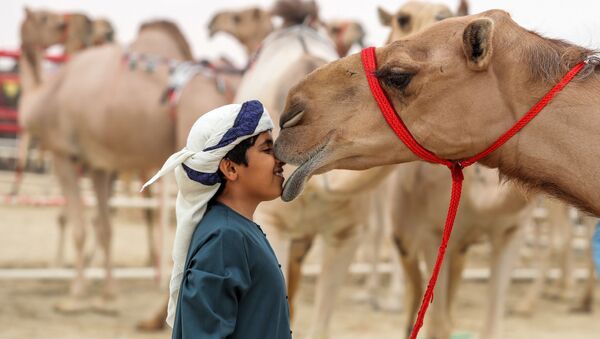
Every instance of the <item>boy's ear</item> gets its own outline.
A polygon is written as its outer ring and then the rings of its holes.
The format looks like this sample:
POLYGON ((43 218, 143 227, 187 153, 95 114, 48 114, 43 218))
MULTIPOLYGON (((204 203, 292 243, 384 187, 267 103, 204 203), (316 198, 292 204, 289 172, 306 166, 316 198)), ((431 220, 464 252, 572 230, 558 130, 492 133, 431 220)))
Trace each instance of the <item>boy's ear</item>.
POLYGON ((229 159, 222 159, 219 164, 219 168, 225 177, 227 181, 233 181, 237 180, 238 176, 237 166, 234 162, 229 159))

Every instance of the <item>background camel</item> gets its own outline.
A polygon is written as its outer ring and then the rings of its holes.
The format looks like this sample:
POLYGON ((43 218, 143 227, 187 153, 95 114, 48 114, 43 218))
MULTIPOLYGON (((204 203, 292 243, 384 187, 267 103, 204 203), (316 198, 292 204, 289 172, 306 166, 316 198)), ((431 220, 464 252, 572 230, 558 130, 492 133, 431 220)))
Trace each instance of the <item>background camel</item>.
MULTIPOLYGON (((243 45, 247 52, 248 58, 253 58, 258 52, 263 41, 275 28, 272 22, 273 14, 278 12, 276 11, 290 12, 290 10, 282 10, 280 6, 272 11, 266 10, 256 7, 252 7, 247 9, 221 11, 215 14, 211 19, 208 28, 211 37, 220 32, 226 33, 231 35, 243 45)), ((359 44, 362 46, 365 33, 360 23, 349 20, 334 20, 330 22, 317 22, 325 27, 330 37, 333 41, 340 57, 345 56, 354 44, 359 44)), ((312 8, 312 6, 305 3, 301 3, 294 6, 306 6, 299 10, 292 8, 291 11, 296 12, 303 13, 312 8)), ((250 59, 249 63, 253 61, 250 59)))
MULTIPOLYGON (((21 116, 23 124, 52 154, 57 174, 67 202, 67 220, 75 225, 76 265, 77 274, 71 288, 71 298, 56 306, 62 311, 74 311, 88 308, 83 272, 84 221, 76 170, 79 163, 86 166, 94 184, 98 203, 98 219, 95 224, 97 237, 102 246, 107 274, 102 303, 95 306, 110 308, 109 302, 114 294, 111 270, 110 243, 111 237, 107 203, 110 191, 110 173, 122 171, 149 171, 159 166, 177 147, 181 147, 192 124, 201 113, 228 103, 226 96, 218 89, 213 78, 205 74, 197 74, 190 79, 180 95, 175 116, 170 105, 160 100, 166 89, 172 62, 192 61, 189 45, 176 26, 167 21, 156 21, 143 24, 137 38, 126 50, 113 44, 90 49, 77 54, 53 78, 28 90, 21 100, 21 116), (123 60, 131 61, 132 55, 146 62, 147 72, 129 67, 123 60), (144 129, 139 128, 140 121, 144 122, 144 129)), ((33 72, 39 65, 29 63, 23 58, 24 84, 33 84, 33 72)), ((38 49, 27 51, 37 58, 38 49)))
MULTIPOLYGON (((314 188, 310 189, 298 200, 290 204, 285 204, 280 200, 261 204, 255 215, 255 219, 267 232, 286 276, 291 309, 299 286, 301 264, 318 234, 323 237, 322 271, 319 277, 315 303, 315 310, 309 333, 310 338, 326 338, 336 296, 361 238, 369 213, 369 191, 376 188, 389 169, 383 168, 362 173, 344 172, 335 173, 313 180, 314 188)), ((283 28, 275 31, 266 38, 256 59, 244 76, 235 100, 239 102, 257 97, 268 109, 277 125, 287 91, 296 82, 327 60, 335 60, 338 54, 326 32, 316 30, 306 24, 294 25, 286 23, 315 21, 310 19, 301 20, 276 6, 274 13, 284 18, 283 28)), ((316 13, 307 12, 307 16, 316 17, 316 13)), ((277 126, 274 135, 278 133, 277 126)))
MULTIPOLYGON (((517 187, 510 183, 500 184, 497 171, 481 167, 465 169, 465 181, 460 211, 455 222, 456 226, 448 247, 445 262, 440 273, 435 292, 435 300, 429 314, 426 338, 450 338, 452 329, 451 312, 456 293, 461 280, 468 248, 487 237, 492 245, 489 304, 480 338, 496 338, 500 335, 511 271, 518 256, 524 228, 533 218, 534 203, 517 187)), ((407 334, 411 331, 424 291, 425 280, 419 267, 420 257, 424 256, 427 272, 431 272, 435 261, 440 237, 443 227, 451 186, 446 168, 424 163, 401 165, 397 171, 390 200, 397 202, 391 211, 394 228, 394 240, 402 259, 407 285, 407 334)))
MULTIPOLYGON (((114 33, 111 23, 104 19, 90 21, 86 15, 78 13, 63 14, 44 10, 32 10, 25 7, 25 20, 21 34, 21 40, 28 45, 32 44, 43 49, 55 45, 63 45, 65 55, 71 55, 89 47, 91 42, 97 45, 113 41, 114 33)), ((23 178, 23 172, 27 162, 31 141, 30 135, 25 129, 19 136, 19 149, 16 163, 15 178, 11 195, 17 195, 23 178)), ((64 246, 66 219, 64 211, 58 216, 59 232, 56 260, 57 265, 62 266, 64 259, 64 246)), ((148 217, 149 233, 152 218, 150 214, 146 213, 148 217)), ((151 249, 150 258, 154 256, 151 249)), ((24 95, 27 96, 27 88, 24 95)), ((44 74, 40 74, 41 79, 44 74)))
POLYGON ((588 275, 585 280, 583 293, 577 293, 577 283, 575 273, 574 245, 576 226, 576 219, 581 223, 586 233, 586 238, 590 239, 597 219, 580 213, 579 218, 573 218, 572 208, 559 201, 547 198, 541 202, 548 214, 535 223, 534 236, 534 259, 537 264, 538 272, 524 296, 514 308, 514 312, 526 316, 531 316, 535 310, 542 296, 546 295, 551 298, 571 302, 577 298, 576 304, 571 307, 570 312, 591 312, 594 291, 593 287, 596 281, 591 249, 589 244, 584 252, 588 275), (547 289, 546 282, 552 263, 557 263, 560 270, 560 275, 547 289))

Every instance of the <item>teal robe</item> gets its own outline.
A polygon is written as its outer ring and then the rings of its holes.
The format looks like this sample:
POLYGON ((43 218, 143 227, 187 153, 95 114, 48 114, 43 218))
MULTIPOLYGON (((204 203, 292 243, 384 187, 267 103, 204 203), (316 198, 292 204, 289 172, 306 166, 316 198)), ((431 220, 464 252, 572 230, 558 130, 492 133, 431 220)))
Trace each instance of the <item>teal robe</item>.
POLYGON ((284 279, 281 268, 273 251, 259 225, 247 219, 225 205, 217 203, 210 206, 194 232, 187 257, 172 334, 173 339, 197 339, 230 338, 261 339, 291 339, 288 301, 284 279))

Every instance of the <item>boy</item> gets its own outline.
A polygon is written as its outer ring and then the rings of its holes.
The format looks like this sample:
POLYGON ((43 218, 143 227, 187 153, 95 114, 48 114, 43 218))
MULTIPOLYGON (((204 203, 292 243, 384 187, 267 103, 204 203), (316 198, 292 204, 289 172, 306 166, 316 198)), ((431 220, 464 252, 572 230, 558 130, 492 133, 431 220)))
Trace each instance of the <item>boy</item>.
POLYGON ((170 287, 171 296, 167 321, 173 328, 173 339, 204 338, 291 338, 289 323, 289 312, 284 279, 275 255, 259 225, 251 220, 259 202, 275 199, 281 195, 283 180, 283 164, 273 156, 272 121, 259 101, 249 101, 239 105, 227 105, 207 113, 198 119, 190 132, 185 148, 171 156, 160 171, 145 186, 174 168, 179 190, 176 209, 177 228, 173 253, 174 264, 170 287))

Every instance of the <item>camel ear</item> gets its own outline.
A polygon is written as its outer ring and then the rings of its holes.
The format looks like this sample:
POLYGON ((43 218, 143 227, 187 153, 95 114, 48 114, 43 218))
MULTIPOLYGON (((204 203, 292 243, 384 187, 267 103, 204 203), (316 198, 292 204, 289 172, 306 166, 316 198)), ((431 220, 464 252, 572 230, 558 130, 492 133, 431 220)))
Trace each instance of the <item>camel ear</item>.
POLYGON ((33 13, 31 9, 27 6, 24 7, 24 13, 25 11, 26 18, 31 18, 33 15, 33 13))
POLYGON ((464 16, 469 15, 469 5, 467 1, 468 0, 461 0, 457 12, 457 16, 464 16))
POLYGON ((383 26, 391 26, 391 23, 393 15, 391 14, 381 7, 378 7, 377 9, 380 22, 383 26))
POLYGON ((492 20, 485 18, 475 20, 468 24, 463 33, 463 48, 467 61, 467 66, 471 69, 477 71, 482 71, 487 69, 491 60, 493 49, 492 42, 494 25, 492 20))

